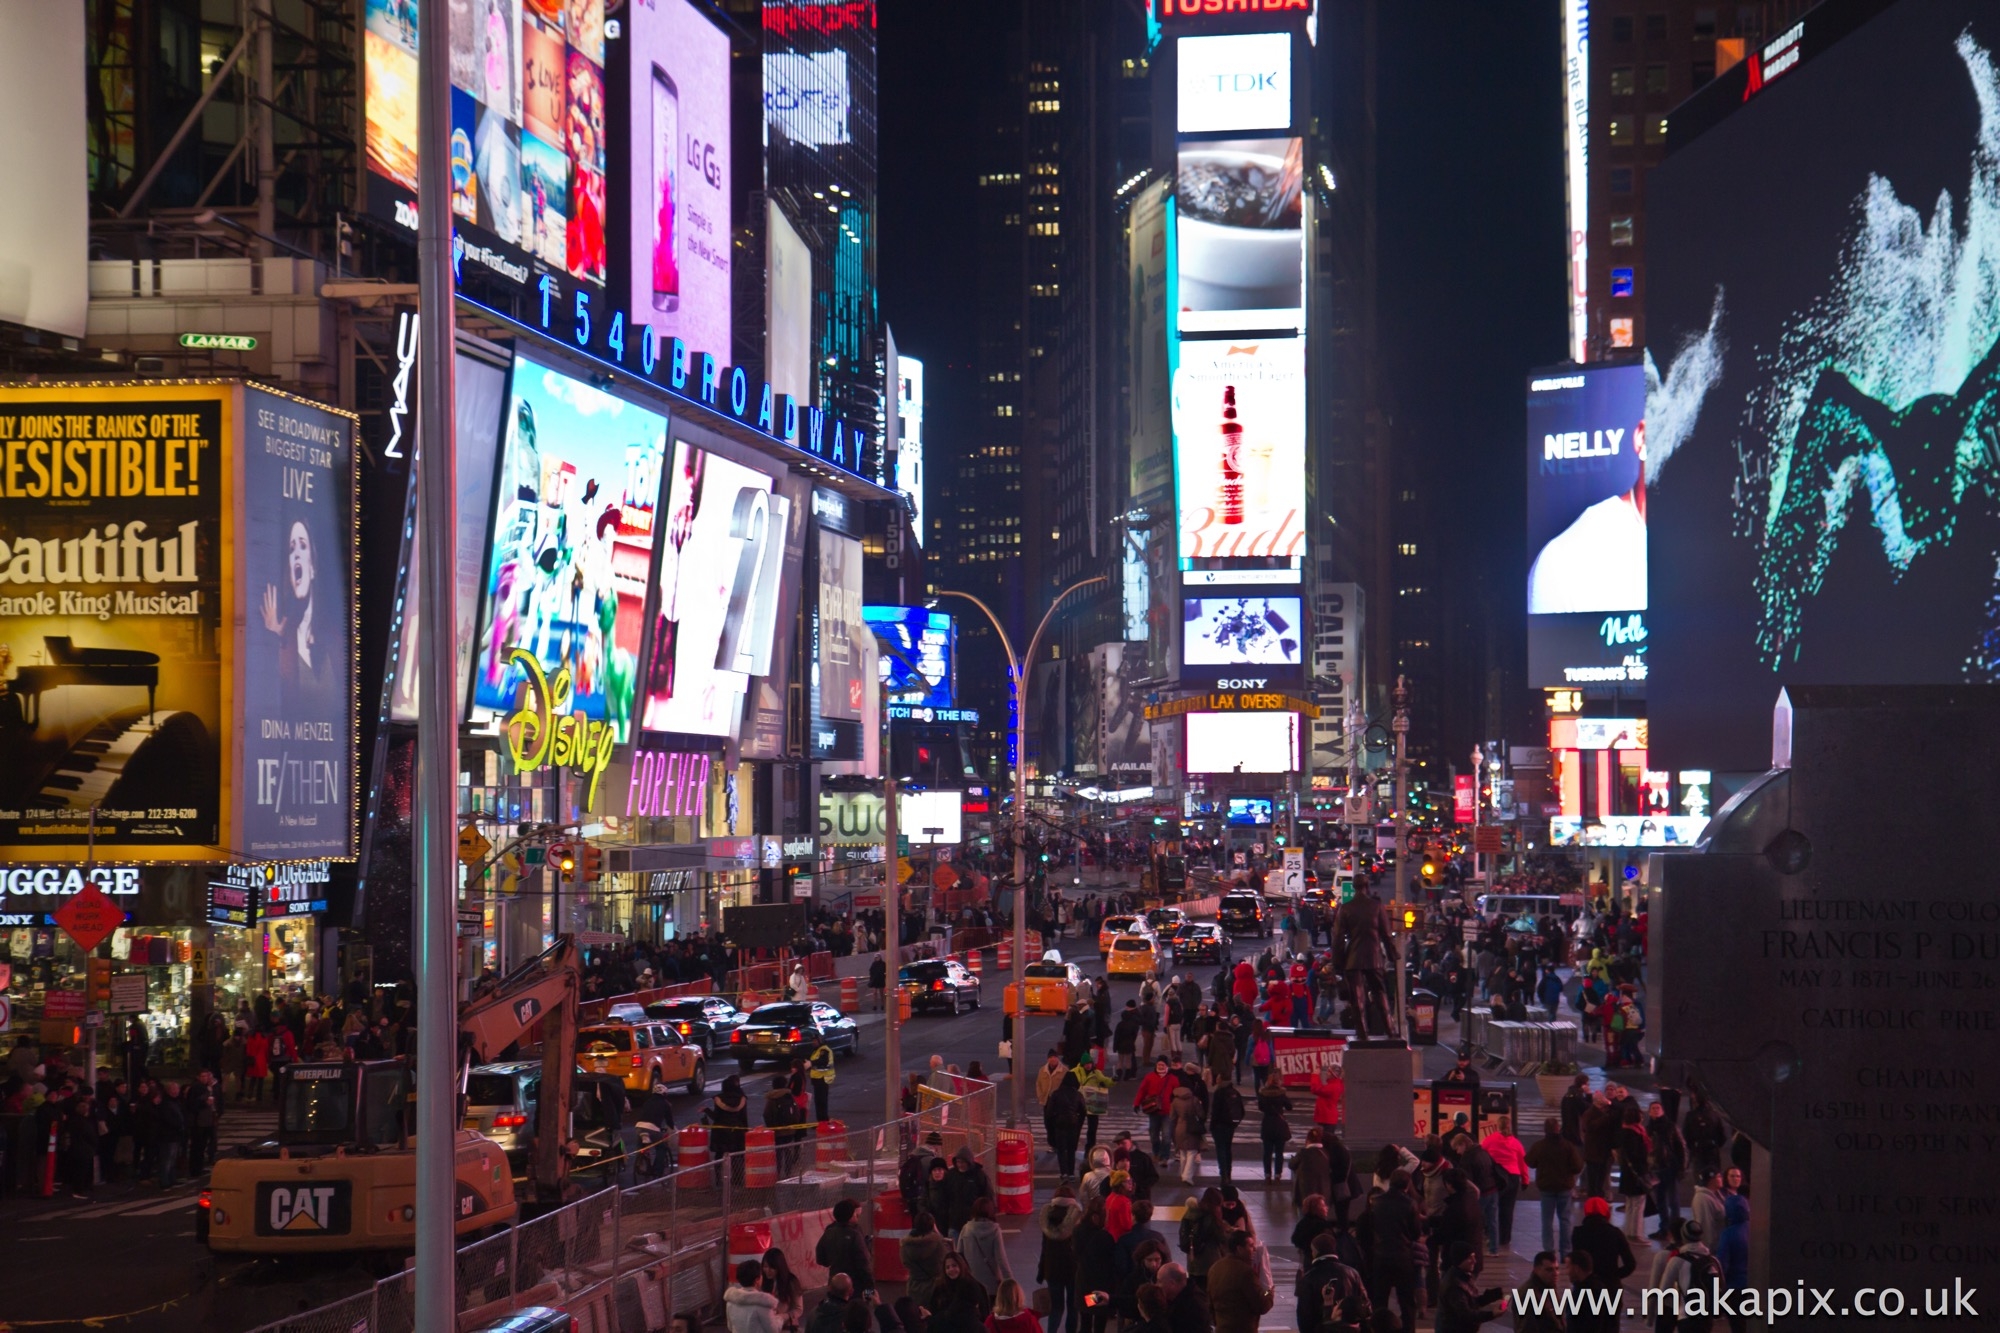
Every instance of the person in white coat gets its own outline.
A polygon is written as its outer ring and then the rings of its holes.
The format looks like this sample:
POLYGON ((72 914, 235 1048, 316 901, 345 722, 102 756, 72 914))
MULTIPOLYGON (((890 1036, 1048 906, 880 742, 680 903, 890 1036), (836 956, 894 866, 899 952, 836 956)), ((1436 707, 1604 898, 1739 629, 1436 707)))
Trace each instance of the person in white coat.
POLYGON ((761 1289, 763 1274, 762 1264, 757 1260, 745 1260, 736 1267, 735 1280, 725 1291, 726 1320, 729 1333, 781 1333, 778 1311, 779 1301, 775 1295, 761 1289))

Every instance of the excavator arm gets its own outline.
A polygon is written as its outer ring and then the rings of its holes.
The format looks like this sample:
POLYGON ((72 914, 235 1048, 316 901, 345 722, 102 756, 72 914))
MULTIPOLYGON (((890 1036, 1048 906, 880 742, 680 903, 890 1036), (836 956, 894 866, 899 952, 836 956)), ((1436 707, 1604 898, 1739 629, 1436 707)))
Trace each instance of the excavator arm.
POLYGON ((535 1140, 534 1175, 537 1191, 545 1199, 560 1199, 566 1178, 568 1160, 563 1150, 567 1137, 575 1059, 579 982, 579 951, 572 937, 565 935, 549 948, 504 977, 494 989, 461 1006, 459 1020, 461 1059, 484 1064, 539 1023, 542 1027, 542 1072, 535 1140))

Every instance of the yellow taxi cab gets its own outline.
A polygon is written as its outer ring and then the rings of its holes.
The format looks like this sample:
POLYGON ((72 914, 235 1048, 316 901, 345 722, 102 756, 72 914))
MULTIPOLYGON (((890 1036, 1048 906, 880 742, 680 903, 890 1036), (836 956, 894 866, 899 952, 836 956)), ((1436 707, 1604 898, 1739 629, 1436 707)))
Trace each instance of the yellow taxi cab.
POLYGON ((1157 971, 1160 954, 1158 942, 1153 936, 1134 932, 1121 935, 1113 940, 1107 964, 1107 974, 1149 976, 1157 971))
POLYGON ((577 1063, 586 1073, 616 1075, 631 1093, 648 1093, 655 1081, 684 1085, 696 1094, 705 1091, 706 1061, 699 1045, 685 1041, 673 1025, 663 1022, 635 1022, 612 1020, 580 1027, 577 1037, 577 1063))
MULTIPOLYGON (((1088 984, 1081 971, 1076 965, 1063 961, 1058 953, 1051 951, 1043 959, 1027 964, 1023 971, 1027 1012, 1034 1014, 1066 1014, 1077 997, 1088 993, 1088 984)), ((1014 986, 1009 982, 1004 991, 1005 1012, 1015 1012, 1014 986)))
POLYGON ((1108 959, 1114 940, 1123 935, 1135 932, 1151 935, 1144 917, 1128 914, 1108 916, 1101 923, 1098 941, 1098 948, 1101 959, 1108 959))

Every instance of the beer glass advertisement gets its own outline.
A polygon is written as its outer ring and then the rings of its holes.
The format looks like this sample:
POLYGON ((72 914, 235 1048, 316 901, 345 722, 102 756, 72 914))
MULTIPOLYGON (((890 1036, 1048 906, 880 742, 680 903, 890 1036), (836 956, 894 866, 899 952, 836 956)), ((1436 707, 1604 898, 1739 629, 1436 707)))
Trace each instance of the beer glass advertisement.
POLYGON ((0 388, 0 859, 82 859, 87 846, 124 860, 215 860, 227 844, 222 795, 224 719, 230 712, 227 632, 231 442, 240 400, 234 386, 163 386, 0 388))
POLYGON ((677 439, 674 446, 658 581, 659 596, 641 726, 646 731, 708 736, 735 735, 751 678, 770 672, 790 502, 773 491, 773 477, 677 439))
POLYGON ((631 73, 625 148, 631 191, 632 278, 629 305, 634 319, 650 324, 661 338, 681 338, 689 349, 731 359, 731 239, 729 90, 730 48, 729 38, 685 0, 636 0, 625 9, 631 73))
POLYGON ((565 676, 572 695, 568 711, 611 725, 616 744, 628 740, 666 430, 665 418, 521 356, 516 358, 474 686, 475 714, 511 711, 528 676, 511 650, 524 649, 558 698, 557 677, 565 676))
POLYGON ((235 772, 236 850, 260 860, 343 858, 354 854, 355 681, 354 676, 354 421, 346 415, 260 388, 244 390, 241 514, 233 551, 247 599, 238 665, 241 764, 235 772))
POLYGON ((1296 336, 1182 339, 1173 380, 1172 413, 1179 500, 1179 555, 1184 562, 1295 561, 1305 554, 1303 517, 1305 444, 1304 340, 1296 336))

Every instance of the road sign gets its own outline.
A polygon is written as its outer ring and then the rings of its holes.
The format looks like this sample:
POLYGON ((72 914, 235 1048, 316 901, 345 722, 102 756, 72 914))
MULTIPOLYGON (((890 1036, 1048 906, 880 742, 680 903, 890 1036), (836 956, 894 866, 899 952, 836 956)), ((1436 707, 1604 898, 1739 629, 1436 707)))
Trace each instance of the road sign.
POLYGON ((122 1014, 143 1013, 148 1009, 147 978, 144 972, 114 975, 110 987, 110 1012, 122 1014))
POLYGON ((1303 849, 1290 848, 1283 851, 1283 881, 1284 891, 1289 895, 1303 894, 1305 877, 1304 854, 1303 849))
POLYGON ((1503 829, 1496 825, 1478 825, 1474 831, 1474 851, 1480 855, 1499 855, 1504 853, 1503 829))
POLYGON ((104 1025, 105 1017, 104 1012, 93 1008, 85 1011, 82 1021, 83 1025, 86 1029, 100 1028, 104 1025))
POLYGON ((44 1015, 45 1019, 69 1019, 78 1018, 86 1011, 85 993, 79 989, 52 989, 45 992, 44 1015))
POLYGON ((6 996, 0 996, 0 1032, 8 1031, 11 1026, 11 1004, 6 996))
POLYGON ((53 914, 57 922, 85 952, 90 952, 124 922, 125 913, 93 883, 87 883, 53 914))
POLYGON ((899 885, 906 883, 912 878, 915 872, 914 867, 908 857, 899 857, 897 863, 897 881, 899 885))
POLYGON ((458 836, 458 855, 461 862, 468 867, 477 865, 491 850, 492 844, 474 825, 468 824, 461 829, 458 836))

